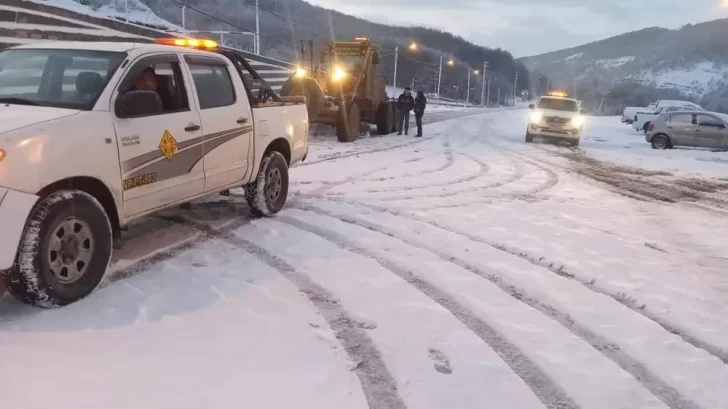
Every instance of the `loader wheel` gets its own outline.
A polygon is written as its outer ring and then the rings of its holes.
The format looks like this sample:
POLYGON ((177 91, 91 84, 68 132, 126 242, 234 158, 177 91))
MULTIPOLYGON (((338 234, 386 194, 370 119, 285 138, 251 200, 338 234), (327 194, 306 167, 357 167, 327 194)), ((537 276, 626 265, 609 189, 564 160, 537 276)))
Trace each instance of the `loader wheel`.
POLYGON ((360 110, 357 104, 354 101, 346 110, 346 104, 342 103, 338 111, 338 116, 336 129, 337 137, 339 142, 352 142, 356 140, 359 132, 360 116, 361 118, 360 110))
POLYGON ((393 115, 393 121, 391 129, 391 132, 397 132, 398 130, 398 125, 400 121, 399 115, 400 117, 400 115, 396 105, 396 102, 392 101, 388 103, 390 104, 393 115))
POLYGON ((386 135, 393 131, 392 130, 394 126, 394 112, 390 103, 384 102, 379 104, 377 112, 376 122, 377 128, 377 132, 381 135, 386 135))
POLYGON ((323 92, 318 84, 315 80, 309 77, 305 77, 301 78, 297 77, 290 77, 283 85, 281 89, 281 96, 306 96, 306 104, 308 112, 309 122, 314 122, 318 117, 321 111, 323 110, 325 101, 323 92))

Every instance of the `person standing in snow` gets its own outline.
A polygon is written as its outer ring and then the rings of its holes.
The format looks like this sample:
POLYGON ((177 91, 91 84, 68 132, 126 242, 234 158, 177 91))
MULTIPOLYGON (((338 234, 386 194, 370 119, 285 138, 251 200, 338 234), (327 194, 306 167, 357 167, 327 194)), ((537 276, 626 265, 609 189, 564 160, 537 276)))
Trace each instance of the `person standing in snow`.
POLYGON ((398 98, 397 105, 400 115, 399 125, 398 130, 398 135, 402 135, 403 126, 404 124, 404 130, 406 136, 408 134, 409 122, 409 116, 414 107, 415 103, 414 99, 411 94, 411 89, 407 86, 404 91, 398 98))
POLYGON ((422 119, 426 106, 426 98, 423 91, 418 91, 416 97, 414 101, 414 110, 417 128, 418 129, 416 137, 422 137, 422 119))

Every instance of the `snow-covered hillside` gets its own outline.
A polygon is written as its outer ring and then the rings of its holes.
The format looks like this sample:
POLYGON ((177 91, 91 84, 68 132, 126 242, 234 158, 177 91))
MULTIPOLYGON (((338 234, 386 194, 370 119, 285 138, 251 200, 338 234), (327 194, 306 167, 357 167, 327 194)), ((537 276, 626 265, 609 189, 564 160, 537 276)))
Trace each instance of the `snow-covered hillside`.
POLYGON ((138 0, 111 0, 106 4, 97 9, 88 5, 84 5, 77 1, 71 0, 34 0, 61 7, 81 13, 103 17, 120 18, 130 22, 163 27, 170 30, 182 32, 182 28, 163 19, 153 13, 151 9, 138 0))

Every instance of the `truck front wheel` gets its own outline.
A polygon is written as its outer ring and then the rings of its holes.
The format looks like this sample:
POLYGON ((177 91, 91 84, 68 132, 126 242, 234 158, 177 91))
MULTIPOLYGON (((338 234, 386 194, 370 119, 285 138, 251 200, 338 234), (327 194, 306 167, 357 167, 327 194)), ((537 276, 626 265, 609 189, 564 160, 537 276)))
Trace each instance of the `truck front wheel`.
POLYGON ((245 186, 245 197, 254 214, 258 216, 272 216, 280 211, 284 206, 287 198, 289 177, 288 176, 288 165, 283 155, 276 151, 270 151, 263 159, 256 180, 245 186))
POLYGON ((5 278, 8 291, 17 299, 28 304, 49 308, 67 305, 83 298, 91 293, 102 280, 110 262, 112 250, 112 230, 110 221, 102 206, 93 196, 81 191, 63 190, 51 194, 40 201, 27 220, 16 258, 16 262, 5 278))

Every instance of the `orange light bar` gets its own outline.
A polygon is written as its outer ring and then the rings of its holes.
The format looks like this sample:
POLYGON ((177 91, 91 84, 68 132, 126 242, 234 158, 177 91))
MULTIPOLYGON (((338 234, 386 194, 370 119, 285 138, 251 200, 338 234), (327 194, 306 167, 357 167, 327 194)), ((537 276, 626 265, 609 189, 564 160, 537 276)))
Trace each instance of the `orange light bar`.
POLYGON ((183 38, 159 38, 154 40, 155 44, 176 46, 192 48, 205 49, 215 49, 218 47, 218 43, 216 41, 205 39, 183 38))
POLYGON ((550 93, 549 91, 549 96, 563 97, 567 97, 569 95, 565 92, 557 91, 551 91, 550 93))

